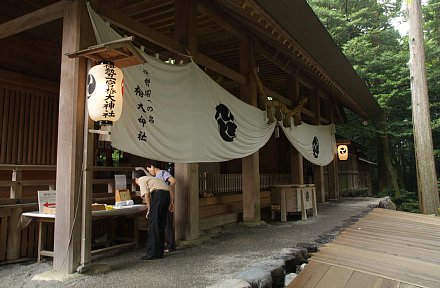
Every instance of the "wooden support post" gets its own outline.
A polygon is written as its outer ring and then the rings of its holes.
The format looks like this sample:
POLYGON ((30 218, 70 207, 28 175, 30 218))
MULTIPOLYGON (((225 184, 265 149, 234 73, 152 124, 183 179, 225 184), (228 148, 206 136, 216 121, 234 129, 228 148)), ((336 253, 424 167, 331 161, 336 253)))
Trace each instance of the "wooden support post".
POLYGON ((81 171, 83 159, 84 143, 84 118, 86 83, 86 60, 81 58, 75 59, 69 59, 65 54, 83 49, 93 44, 89 39, 87 33, 82 33, 85 28, 83 21, 89 21, 84 0, 75 0, 73 1, 65 2, 63 24, 62 50, 59 107, 59 124, 58 131, 56 189, 57 189, 54 252, 53 269, 61 272, 74 273, 80 262, 81 214, 81 171))
POLYGON ((199 238, 199 203, 198 170, 198 163, 190 164, 185 164, 175 163, 175 177, 176 181, 175 194, 175 235, 176 239, 193 240, 199 238))
POLYGON ((307 189, 309 188, 298 188, 296 193, 300 193, 300 198, 301 214, 301 218, 303 221, 307 220, 306 195, 307 189))
POLYGON ((286 189, 280 189, 280 195, 281 199, 280 204, 280 212, 281 216, 280 217, 282 222, 286 222, 287 220, 287 208, 286 189))
MULTIPOLYGON (((11 209, 11 214, 8 218, 8 221, 7 244, 8 242, 6 260, 15 260, 20 257, 21 237, 21 232, 16 230, 22 211, 22 207, 18 207, 11 209)), ((22 186, 20 182, 22 179, 22 171, 19 169, 15 169, 12 174, 12 181, 15 181, 15 185, 11 186, 10 197, 12 199, 16 199, 21 200, 22 196, 22 186)), ((6 230, 6 227, 3 228, 6 230)))
POLYGON ((295 184, 300 184, 300 185, 304 184, 303 163, 303 158, 301 154, 292 146, 290 147, 291 155, 291 175, 292 183, 295 184))
POLYGON ((38 234, 38 244, 37 249, 38 253, 37 258, 37 262, 41 262, 41 253, 40 253, 43 249, 43 232, 44 226, 42 221, 39 221, 38 224, 39 229, 38 234))
POLYGON ((339 197, 339 193, 338 164, 337 154, 335 154, 334 159, 327 167, 328 167, 328 180, 329 200, 337 200, 339 197))
MULTIPOLYGON (((175 170, 176 182, 175 193, 175 235, 176 239, 192 240, 199 238, 199 227, 200 223, 199 214, 199 190, 198 181, 199 183, 198 167, 198 163, 188 164, 181 164, 175 163, 175 170)), ((189 53, 193 57, 193 61, 196 61, 197 51, 197 0, 175 0, 175 17, 174 38, 187 50, 181 52, 185 54, 189 53)))
MULTIPOLYGON (((292 183, 297 184, 304 184, 303 163, 303 158, 301 154, 290 144, 291 158, 291 175, 292 183)), ((293 100, 294 104, 298 102, 300 97, 299 94, 299 83, 298 79, 290 76, 288 76, 288 97, 293 100)), ((298 125, 301 124, 301 114, 300 112, 295 115, 294 120, 294 125, 298 125)))
MULTIPOLYGON (((333 161, 328 165, 327 164, 328 178, 328 199, 335 200, 339 199, 339 185, 338 164, 338 159, 337 152, 336 154, 335 152, 333 161)), ((330 115, 330 123, 334 123, 334 112, 336 108, 334 107, 332 103, 329 104, 332 106, 332 112, 330 115)))
POLYGON ((197 63, 197 0, 175 0, 175 17, 174 38, 181 43, 186 51, 181 51, 184 55, 189 53, 193 61, 197 63))
MULTIPOLYGON (((260 192, 259 163, 259 152, 255 152, 255 153, 242 159, 243 195, 243 221, 248 222, 259 222, 261 219, 260 192)), ((240 86, 240 95, 242 100, 251 105, 257 106, 257 88, 256 83, 252 75, 252 68, 255 67, 255 42, 249 38, 242 38, 240 41, 240 73, 247 77, 247 83, 240 86)))
POLYGON ((311 192, 312 196, 312 206, 313 214, 311 214, 315 217, 318 216, 317 207, 317 202, 316 187, 313 187, 309 188, 311 192))
MULTIPOLYGON (((80 266, 77 272, 83 273, 90 269, 91 265, 91 245, 92 223, 92 213, 91 209, 92 201, 92 187, 94 155, 94 135, 88 132, 90 129, 94 129, 94 122, 90 118, 87 110, 85 108, 84 119, 84 147, 82 173, 82 214, 81 237, 81 257, 80 266)), ((91 64, 88 60, 87 66, 87 70, 91 69, 91 64)), ((86 108, 87 108, 87 100, 85 103, 86 108)))
POLYGON ((324 171, 324 167, 322 166, 315 166, 314 175, 314 182, 316 189, 317 202, 321 203, 325 202, 325 186, 324 171))
MULTIPOLYGON (((317 196, 317 200, 320 202, 325 202, 324 171, 323 166, 318 165, 314 165, 314 182, 316 189, 317 196)), ((313 89, 313 94, 311 98, 311 106, 315 116, 312 121, 314 125, 320 125, 321 121, 321 106, 320 97, 317 89, 313 89)))

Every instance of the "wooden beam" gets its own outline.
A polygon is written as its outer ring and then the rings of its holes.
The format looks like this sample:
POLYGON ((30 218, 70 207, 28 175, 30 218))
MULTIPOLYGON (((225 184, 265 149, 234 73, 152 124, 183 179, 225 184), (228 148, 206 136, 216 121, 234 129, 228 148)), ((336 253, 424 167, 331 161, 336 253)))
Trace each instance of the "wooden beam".
POLYGON ((52 96, 57 96, 59 93, 59 83, 54 82, 47 80, 37 78, 2 69, 0 69, 0 85, 4 85, 8 87, 15 87, 16 90, 19 86, 21 90, 26 90, 34 93, 43 92, 44 95, 48 94, 52 96))
POLYGON ((122 28, 128 32, 138 36, 175 53, 179 54, 185 51, 183 46, 179 42, 160 33, 150 27, 122 14, 108 6, 105 1, 99 0, 92 0, 91 3, 92 6, 97 12, 105 17, 107 21, 121 28, 122 28))
POLYGON ((263 86, 264 92, 265 93, 267 97, 268 96, 272 97, 284 104, 288 106, 292 106, 293 104, 293 102, 289 99, 268 88, 263 86))
POLYGON ((225 66, 209 57, 204 55, 200 53, 198 53, 197 59, 197 63, 206 67, 240 84, 243 85, 247 83, 246 77, 241 73, 235 71, 225 66))
POLYGON ((241 24, 236 21, 231 17, 225 13, 221 12, 218 8, 214 7, 215 6, 212 1, 200 0, 198 2, 198 11, 207 16, 218 25, 230 33, 239 38, 244 37, 250 33, 243 29, 241 24))
MULTIPOLYGON (((174 53, 187 55, 187 52, 183 45, 176 40, 166 36, 149 27, 148 26, 123 15, 117 11, 109 7, 101 0, 92 0, 91 3, 95 10, 101 14, 111 23, 129 32, 168 50, 174 53)), ((205 55, 199 52, 198 51, 196 58, 196 62, 224 76, 241 84, 246 83, 246 78, 241 74, 227 67, 205 55)))
POLYGON ((63 17, 64 5, 64 1, 60 1, 53 4, 37 10, 4 23, 0 24, 0 39, 28 30, 63 17))

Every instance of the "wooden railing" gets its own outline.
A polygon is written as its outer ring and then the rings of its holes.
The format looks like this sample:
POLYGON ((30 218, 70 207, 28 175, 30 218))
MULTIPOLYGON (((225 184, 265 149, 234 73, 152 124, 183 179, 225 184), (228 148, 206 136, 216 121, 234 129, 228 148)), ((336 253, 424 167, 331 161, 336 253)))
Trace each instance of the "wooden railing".
MULTIPOLYGON (((37 202, 37 190, 51 190, 56 189, 56 166, 28 165, 0 165, 0 202, 0 263, 15 261, 19 259, 37 258, 37 245, 38 227, 33 223, 21 231, 16 230, 22 212, 34 211, 38 209, 37 202), (11 180, 4 180, 6 174, 11 180)), ((115 174, 126 174, 128 189, 135 190, 135 185, 131 178, 131 173, 136 167, 102 167, 98 166, 93 168, 93 176, 92 195, 93 201, 106 204, 114 203, 115 174)), ((201 196, 212 196, 221 197, 227 195, 242 194, 242 174, 221 174, 201 173, 199 180, 201 196)), ((290 174, 260 174, 260 191, 267 191, 271 185, 290 183, 290 174)), ((53 243, 53 231, 45 231, 47 236, 46 243, 53 243)), ((240 199, 236 201, 237 211, 241 209, 240 199)), ((265 195, 262 203, 266 205, 267 195, 265 195)))
MULTIPOLYGON (((15 261, 19 259, 35 258, 37 254, 37 242, 38 228, 33 223, 21 231, 16 230, 22 213, 38 209, 38 196, 37 191, 42 190, 56 190, 56 166, 52 165, 0 165, 0 263, 15 261), (10 180, 4 180, 9 174, 10 180)), ((93 168, 92 192, 92 199, 101 203, 114 203, 115 174, 126 174, 128 189, 135 191, 135 185, 131 179, 131 173, 136 167, 105 167, 97 166, 93 168)), ((47 243, 53 243, 53 231, 46 231, 47 237, 47 243)))
MULTIPOLYGON (((227 174, 209 173, 205 172, 200 174, 199 179, 199 189, 201 197, 209 197, 236 194, 242 193, 242 174, 227 174)), ((260 174, 260 190, 263 191, 269 190, 269 186, 275 185, 286 184, 291 183, 291 178, 290 174, 260 174)))

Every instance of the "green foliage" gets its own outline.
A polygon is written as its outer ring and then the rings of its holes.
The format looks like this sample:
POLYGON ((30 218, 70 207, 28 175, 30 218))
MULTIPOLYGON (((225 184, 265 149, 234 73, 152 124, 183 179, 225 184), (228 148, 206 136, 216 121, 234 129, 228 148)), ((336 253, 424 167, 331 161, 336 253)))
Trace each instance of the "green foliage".
MULTIPOLYGON (((413 138, 412 113, 409 69, 407 63, 409 59, 409 50, 408 37, 400 35, 390 24, 394 17, 401 16, 402 0, 367 0, 363 1, 349 0, 308 0, 308 2, 341 49, 360 77, 364 80, 370 91, 384 111, 386 116, 386 123, 370 123, 367 127, 361 125, 363 119, 346 110, 348 122, 337 127, 337 133, 353 140, 368 148, 369 158, 374 161, 378 160, 377 135, 388 135, 390 140, 390 147, 392 162, 399 174, 399 178, 409 180, 414 177, 415 157, 413 138)), ((426 58, 426 66, 434 147, 440 147, 440 14, 440 0, 429 0, 423 8, 426 58)), ((440 149, 437 149, 435 155, 437 171, 440 171, 440 149)), ((409 190, 416 189, 413 183, 409 190)))
POLYGON ((415 213, 419 213, 420 212, 419 207, 419 203, 417 194, 418 193, 401 190, 400 195, 399 197, 395 197, 393 190, 389 187, 388 187, 376 195, 377 197, 381 198, 389 196, 394 203, 395 203, 397 210, 415 213))
POLYGON ((117 167, 118 166, 119 166, 120 159, 123 157, 123 151, 122 151, 115 149, 112 154, 113 166, 117 167))
POLYGON ((420 213, 419 207, 419 203, 417 195, 417 193, 402 190, 401 192, 401 196, 399 197, 392 198, 393 202, 396 204, 397 210, 415 213, 420 213))
POLYGON ((393 190, 389 187, 387 187, 382 191, 380 191, 375 194, 376 197, 380 198, 387 197, 387 196, 392 198, 394 194, 393 190))

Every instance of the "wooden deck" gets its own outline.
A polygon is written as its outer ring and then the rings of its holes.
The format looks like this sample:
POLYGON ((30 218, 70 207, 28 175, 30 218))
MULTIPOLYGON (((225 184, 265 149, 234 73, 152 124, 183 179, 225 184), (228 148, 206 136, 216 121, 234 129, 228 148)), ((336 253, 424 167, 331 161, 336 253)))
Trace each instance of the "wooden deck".
POLYGON ((290 283, 289 288, 307 288, 311 287, 324 288, 378 288, 393 287, 397 288, 422 287, 440 288, 440 218, 431 216, 389 210, 377 208, 345 230, 332 242, 321 248, 319 252, 313 255, 305 269, 290 283))

